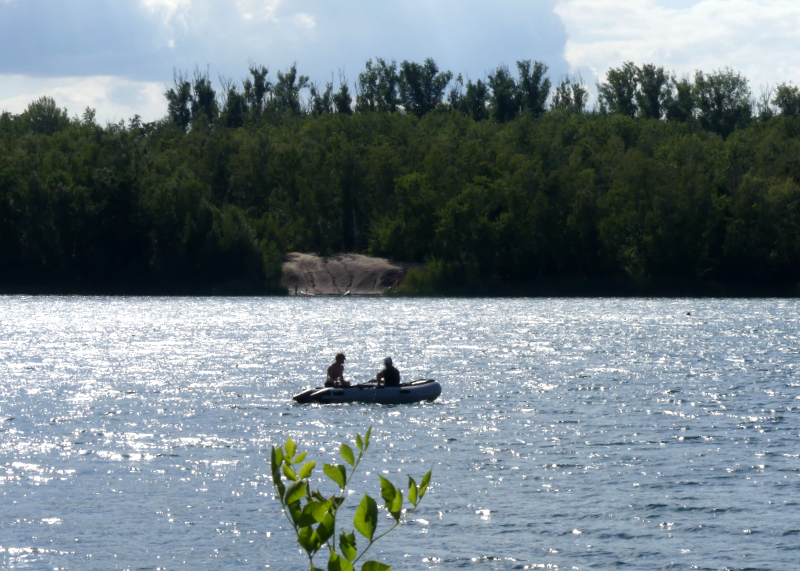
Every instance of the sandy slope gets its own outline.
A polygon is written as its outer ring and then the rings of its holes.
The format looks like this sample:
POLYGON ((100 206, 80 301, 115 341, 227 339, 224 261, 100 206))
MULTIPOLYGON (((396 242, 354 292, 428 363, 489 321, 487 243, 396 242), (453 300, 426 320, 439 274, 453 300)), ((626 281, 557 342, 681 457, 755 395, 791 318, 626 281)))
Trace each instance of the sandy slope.
POLYGON ((355 254, 345 254, 329 257, 322 257, 312 254, 290 253, 285 256, 283 265, 284 275, 281 284, 289 290, 290 295, 294 295, 296 283, 298 295, 308 292, 317 295, 341 295, 349 291, 351 295, 378 295, 396 283, 402 283, 406 272, 411 265, 355 254))

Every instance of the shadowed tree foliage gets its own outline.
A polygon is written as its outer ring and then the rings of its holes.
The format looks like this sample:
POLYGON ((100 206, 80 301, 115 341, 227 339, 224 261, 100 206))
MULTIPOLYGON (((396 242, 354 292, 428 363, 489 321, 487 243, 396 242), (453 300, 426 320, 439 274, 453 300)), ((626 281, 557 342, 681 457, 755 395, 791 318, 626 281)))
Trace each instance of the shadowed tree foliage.
POLYGON ((340 87, 338 92, 332 96, 332 103, 337 113, 351 115, 353 112, 353 100, 348 87, 347 80, 343 73, 340 73, 340 87))
POLYGON ((784 83, 776 86, 774 98, 772 102, 782 116, 791 117, 795 117, 800 116, 800 89, 796 86, 784 83))
POLYGON ((159 293, 260 293, 274 291, 281 274, 281 256, 289 251, 369 253, 427 265, 408 280, 416 292, 618 293, 669 290, 670 284, 688 284, 690 292, 719 292, 716 283, 747 293, 752 286, 790 293, 800 280, 800 93, 787 82, 762 95, 756 117, 746 79, 729 69, 678 80, 659 67, 624 65, 609 76, 636 86, 632 94, 608 81, 604 112, 586 111, 588 93, 580 78, 566 77, 552 90, 547 111, 540 109, 549 86, 545 65, 522 59, 516 78, 501 65, 485 80, 452 80, 433 63, 397 65, 377 59, 359 75, 354 103, 346 81, 319 89, 293 67, 271 83, 266 67, 251 65, 248 77, 238 84, 223 80, 219 99, 205 72, 190 79, 176 72, 174 84, 165 94, 168 110, 164 120, 145 123, 137 116, 127 122, 98 126, 92 109, 72 118, 50 98, 38 99, 21 114, 0 113, 0 292, 159 293))
POLYGON ((211 83, 208 72, 202 73, 196 68, 193 81, 189 81, 182 72, 174 72, 174 86, 165 93, 168 104, 168 114, 173 123, 184 130, 188 128, 192 122, 198 120, 202 117, 207 122, 212 122, 216 120, 219 114, 216 98, 216 92, 211 83))
POLYGON ((635 97, 639 116, 648 119, 660 119, 666 115, 666 109, 671 93, 672 79, 663 67, 657 67, 651 64, 646 64, 640 68, 636 67, 636 82, 638 87, 635 97))
POLYGON ((193 121, 199 119, 202 115, 208 122, 213 122, 218 117, 218 108, 216 98, 216 93, 210 80, 208 71, 201 73, 199 69, 195 70, 194 79, 192 84, 191 115, 193 121))
POLYGON ((449 104, 451 108, 471 117, 474 121, 480 121, 488 119, 490 115, 489 100, 490 93, 488 84, 478 79, 474 84, 470 79, 464 87, 462 75, 459 75, 449 96, 449 104))
POLYGON ((383 59, 377 58, 374 64, 371 60, 367 61, 365 71, 359 74, 356 102, 356 110, 360 112, 372 111, 389 112, 395 112, 399 103, 399 85, 400 79, 397 72, 397 66, 395 60, 388 64, 383 59))
POLYGON ((243 95, 252 119, 259 119, 262 115, 267 101, 273 89, 273 85, 269 78, 269 69, 260 65, 251 64, 249 70, 251 77, 246 79, 243 84, 243 95))
POLYGON ((168 115, 173 123, 184 130, 188 128, 192 118, 192 88, 191 84, 185 76, 180 72, 175 71, 173 75, 174 86, 168 90, 165 94, 168 104, 168 115))
POLYGON ((440 72, 438 66, 433 59, 429 58, 421 65, 413 62, 403 61, 400 67, 399 84, 399 90, 400 100, 406 112, 413 113, 420 117, 436 108, 442 100, 446 89, 452 78, 452 72, 440 72))
POLYGON ((518 84, 518 89, 521 95, 520 100, 522 109, 530 112, 535 116, 539 116, 545 113, 547 109, 547 102, 549 98, 551 87, 551 80, 545 76, 549 67, 539 61, 523 60, 517 62, 517 67, 519 75, 518 84))
POLYGON ((505 122, 513 120, 518 114, 520 106, 520 94, 517 88, 516 80, 511 74, 507 66, 500 66, 493 73, 488 76, 488 85, 491 90, 491 95, 490 99, 493 118, 499 122, 505 122))
POLYGON ((25 127, 36 134, 47 135, 52 135, 66 128, 70 125, 68 114, 66 109, 59 109, 54 99, 50 97, 44 96, 29 104, 26 110, 18 119, 25 127))
POLYGON ((639 83, 639 71, 633 63, 627 61, 619 68, 612 68, 607 73, 605 83, 598 85, 598 97, 601 108, 608 112, 633 117, 637 115, 637 94, 639 83))
POLYGON ((698 117, 703 128, 726 137, 732 133, 735 128, 745 125, 752 118, 751 92, 746 78, 729 68, 725 68, 707 75, 700 71, 696 73, 693 93, 696 103, 698 117))
POLYGON ((696 108, 696 104, 693 92, 693 85, 686 77, 679 80, 673 80, 672 86, 673 88, 667 95, 665 102, 666 112, 666 117, 671 120, 682 122, 686 122, 692 119, 696 108))
POLYGON ((556 88, 552 100, 551 106, 552 110, 578 114, 583 113, 588 101, 588 92, 582 80, 579 76, 571 78, 569 76, 565 76, 556 88))
POLYGON ((326 83, 325 90, 320 92, 316 84, 309 84, 310 96, 310 111, 311 115, 316 116, 322 115, 328 113, 332 113, 334 109, 333 92, 333 84, 332 81, 326 83))
POLYGON ((302 110, 300 99, 300 91, 309 86, 309 77, 302 75, 298 75, 296 65, 293 65, 286 73, 279 71, 277 73, 277 80, 274 85, 272 91, 273 97, 270 102, 270 105, 277 114, 286 114, 299 116, 302 110))

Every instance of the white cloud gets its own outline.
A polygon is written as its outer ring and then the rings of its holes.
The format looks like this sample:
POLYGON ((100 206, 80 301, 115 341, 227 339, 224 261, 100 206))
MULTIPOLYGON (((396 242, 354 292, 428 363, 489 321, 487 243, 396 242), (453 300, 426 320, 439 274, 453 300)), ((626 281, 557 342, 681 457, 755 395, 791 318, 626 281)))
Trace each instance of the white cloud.
POLYGON ((727 66, 742 72, 750 81, 752 89, 757 92, 760 85, 800 79, 800 45, 797 34, 800 24, 800 3, 795 0, 704 0, 677 7, 651 0, 560 0, 555 10, 561 17, 567 29, 568 38, 565 55, 573 69, 589 70, 597 77, 603 79, 607 70, 628 61, 661 65, 682 75, 698 70, 709 71, 727 66))
POLYGON ((141 4, 153 13, 158 13, 162 15, 164 23, 169 24, 175 18, 179 16, 184 16, 192 8, 192 0, 140 0, 141 4))
POLYGON ((164 84, 154 82, 132 81, 110 76, 50 78, 35 78, 18 75, 2 75, 0 79, 0 112, 6 111, 16 114, 23 112, 31 102, 45 95, 53 97, 59 106, 67 109, 71 115, 80 115, 87 106, 97 110, 99 122, 126 120, 139 113, 145 122, 162 118, 166 113, 166 104, 163 94, 165 90, 164 84))
POLYGON ((313 15, 305 13, 299 13, 294 16, 295 21, 300 27, 305 28, 310 30, 316 27, 317 24, 313 15))
POLYGON ((275 20, 275 12, 281 4, 283 0, 236 0, 236 3, 242 17, 246 20, 275 20))

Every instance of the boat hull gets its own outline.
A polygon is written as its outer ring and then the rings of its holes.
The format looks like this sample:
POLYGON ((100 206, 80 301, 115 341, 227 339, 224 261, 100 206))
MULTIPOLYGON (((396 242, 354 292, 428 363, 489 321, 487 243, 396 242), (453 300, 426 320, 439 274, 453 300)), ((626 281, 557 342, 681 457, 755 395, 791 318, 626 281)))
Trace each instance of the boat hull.
POLYGON ((420 380, 394 387, 377 387, 373 384, 357 385, 352 387, 336 388, 321 388, 309 389, 293 397, 297 403, 314 403, 329 404, 358 402, 365 403, 390 404, 404 404, 435 400, 441 393, 441 386, 436 380, 420 380))

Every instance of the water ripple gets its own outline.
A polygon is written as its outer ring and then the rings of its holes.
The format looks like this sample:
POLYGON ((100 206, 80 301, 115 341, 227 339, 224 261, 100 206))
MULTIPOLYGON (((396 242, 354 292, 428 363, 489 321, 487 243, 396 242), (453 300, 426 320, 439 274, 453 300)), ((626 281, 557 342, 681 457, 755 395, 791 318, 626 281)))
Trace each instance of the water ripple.
POLYGON ((4 297, 0 301, 0 560, 5 569, 65 569, 248 568, 303 569, 276 504, 268 475, 269 447, 291 436, 318 461, 334 460, 338 442, 374 426, 373 446, 354 484, 378 496, 377 473, 404 484, 407 472, 417 477, 433 467, 433 486, 420 511, 375 552, 399 569, 771 569, 795 569, 799 546, 800 410, 798 303, 790 300, 455 300, 4 297), (438 402, 407 406, 295 406, 290 395, 321 380, 334 353, 347 352, 347 375, 356 382, 372 378, 384 356, 392 355, 406 379, 438 378, 445 389, 438 402))

